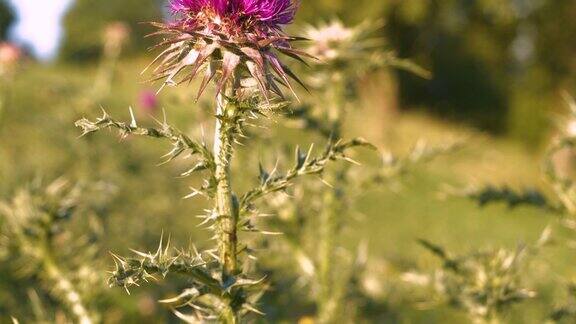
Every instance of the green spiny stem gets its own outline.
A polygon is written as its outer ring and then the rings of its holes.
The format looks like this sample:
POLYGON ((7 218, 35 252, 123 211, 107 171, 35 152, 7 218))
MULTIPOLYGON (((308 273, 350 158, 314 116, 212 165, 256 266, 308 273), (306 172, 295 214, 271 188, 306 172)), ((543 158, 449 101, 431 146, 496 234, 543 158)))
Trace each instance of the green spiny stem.
POLYGON ((572 149, 575 145, 573 138, 566 138, 560 140, 551 147, 546 154, 544 166, 544 172, 553 189, 561 201, 563 206, 570 215, 576 215, 576 205, 569 193, 574 184, 571 180, 568 180, 559 175, 554 164, 554 155, 564 149, 572 149))
MULTIPOLYGON (((335 267, 334 261, 336 244, 336 238, 338 234, 338 218, 340 214, 344 212, 339 192, 341 187, 345 170, 341 170, 338 172, 331 170, 326 175, 327 181, 335 187, 326 189, 323 195, 323 207, 320 213, 319 226, 318 273, 319 286, 318 313, 318 322, 322 324, 334 323, 337 312, 339 302, 336 291, 336 284, 333 271, 335 267)), ((331 89, 329 96, 329 104, 327 112, 327 116, 330 124, 332 138, 340 138, 342 134, 342 125, 345 117, 345 113, 340 92, 339 86, 335 85, 331 89)))
POLYGON ((323 195, 323 203, 324 207, 320 213, 319 226, 318 266, 319 293, 318 306, 318 322, 322 324, 333 322, 334 317, 337 306, 333 297, 334 289, 334 278, 332 270, 333 269, 334 251, 336 228, 335 220, 337 212, 335 208, 336 202, 336 195, 333 188, 328 189, 323 195))
POLYGON ((232 308, 233 307, 226 307, 223 311, 221 315, 221 319, 224 323, 229 324, 235 324, 239 323, 239 317, 236 313, 232 308))
POLYGON ((232 149, 233 135, 231 129, 226 121, 226 115, 229 108, 224 96, 219 95, 217 102, 215 137, 214 141, 215 179, 217 184, 216 189, 216 205, 217 219, 216 223, 217 229, 218 250, 223 269, 224 275, 231 275, 237 272, 238 265, 237 258, 237 232, 238 212, 233 200, 231 185, 230 167, 232 156, 232 149))
POLYGON ((501 319, 500 318, 497 314, 493 314, 486 317, 480 318, 472 318, 472 322, 474 323, 481 324, 498 324, 502 323, 501 319))
POLYGON ((54 248, 51 244, 51 235, 44 233, 39 241, 30 240, 24 232, 25 230, 19 226, 14 217, 6 217, 8 225, 12 229, 15 238, 26 253, 33 258, 39 260, 44 272, 45 278, 53 288, 53 296, 67 308, 69 312, 75 316, 78 323, 83 324, 92 324, 94 322, 83 302, 82 297, 73 284, 66 276, 59 266, 57 261, 53 253, 54 248))
POLYGON ((335 261, 337 256, 335 252, 339 242, 338 240, 343 219, 341 218, 347 211, 342 189, 345 185, 348 166, 345 165, 335 170, 331 170, 327 176, 327 181, 335 186, 327 189, 323 194, 323 207, 320 213, 319 222, 318 275, 319 286, 318 313, 318 322, 322 324, 335 323, 340 313, 339 310, 342 303, 343 291, 347 283, 342 282, 343 278, 349 279, 340 273, 335 272, 338 266, 335 261))
MULTIPOLYGON (((216 121, 214 144, 215 175, 216 184, 216 196, 215 207, 217 214, 216 224, 217 228, 218 251, 220 260, 222 264, 222 276, 224 281, 228 276, 236 274, 238 268, 237 253, 237 233, 238 211, 234 204, 231 183, 230 167, 233 153, 232 145, 233 141, 233 135, 231 125, 228 124, 227 119, 229 104, 221 93, 217 98, 216 121)), ((226 306, 221 313, 221 319, 224 323, 231 324, 235 324, 239 322, 239 315, 233 308, 231 304, 226 306)))

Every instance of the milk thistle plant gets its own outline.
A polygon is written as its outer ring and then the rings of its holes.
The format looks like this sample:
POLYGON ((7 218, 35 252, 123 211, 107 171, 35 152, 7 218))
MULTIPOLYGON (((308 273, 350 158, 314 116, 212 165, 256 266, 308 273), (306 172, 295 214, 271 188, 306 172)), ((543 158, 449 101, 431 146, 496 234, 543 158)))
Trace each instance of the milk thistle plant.
MULTIPOLYGON (((574 179, 573 159, 576 145, 576 102, 573 97, 564 92, 564 99, 569 109, 569 117, 560 120, 558 129, 544 155, 542 166, 542 174, 548 188, 543 190, 528 188, 518 189, 503 185, 470 186, 466 189, 450 189, 449 194, 466 197, 478 202, 480 206, 496 203, 503 203, 512 208, 520 206, 531 206, 556 216, 559 224, 570 232, 576 233, 576 183, 574 179)), ((561 282, 567 295, 562 298, 562 302, 551 311, 548 318, 542 321, 551 322, 567 322, 572 321, 576 318, 575 287, 573 280, 561 278, 561 282)), ((472 315, 477 315, 484 311, 481 318, 485 320, 492 318, 498 319, 505 309, 500 309, 493 303, 491 307, 487 304, 480 308, 468 308, 468 312, 472 315)), ((574 248, 574 239, 566 240, 551 234, 553 226, 549 226, 544 232, 536 247, 540 247, 548 243, 563 243, 564 247, 574 248)), ((515 297, 510 300, 516 303, 530 297, 531 294, 527 294, 516 290, 515 297)), ((438 250, 434 253, 445 259, 438 250)), ((496 254, 494 258, 493 264, 498 259, 496 254)), ((459 297, 466 297, 459 292, 459 297)), ((494 277, 504 283, 499 277, 494 277)), ((510 306, 507 302, 504 306, 510 306)))
POLYGON ((413 272, 404 274, 403 278, 406 282, 430 287, 433 292, 432 297, 419 306, 433 307, 439 304, 445 304, 464 311, 473 323, 506 323, 505 319, 512 307, 528 300, 536 297, 537 293, 526 286, 526 273, 529 268, 529 260, 538 250, 549 242, 550 232, 547 228, 536 243, 530 246, 521 245, 515 250, 500 249, 478 250, 462 255, 454 255, 441 246, 425 240, 419 240, 420 244, 441 260, 442 266, 431 275, 417 274, 413 272))
MULTIPOLYGON (((309 27, 306 35, 314 41, 309 51, 318 57, 320 61, 312 84, 326 94, 322 99, 326 106, 319 113, 324 115, 326 123, 318 123, 320 132, 327 139, 338 138, 342 135, 348 99, 345 88, 354 82, 353 76, 361 75, 362 71, 356 73, 349 73, 354 65, 360 70, 365 66, 360 65, 357 60, 370 60, 374 50, 374 44, 370 44, 370 39, 362 39, 369 33, 361 26, 356 29, 345 28, 340 22, 336 21, 328 25, 317 28, 309 27)), ((318 254, 315 258, 317 268, 315 281, 317 285, 317 299, 318 311, 317 318, 320 323, 331 323, 340 316, 339 309, 342 304, 347 285, 338 283, 340 278, 336 278, 335 250, 339 243, 338 236, 343 220, 341 215, 346 214, 346 195, 343 189, 347 187, 348 168, 343 166, 326 176, 332 188, 326 188, 318 193, 322 198, 322 206, 319 211, 318 228, 318 254)), ((343 278, 344 283, 349 279, 343 278)))
MULTIPOLYGON (((569 111, 569 116, 560 120, 558 130, 545 153, 542 165, 542 174, 549 188, 545 191, 534 189, 526 189, 518 190, 502 184, 498 187, 491 185, 481 187, 473 186, 452 193, 467 197, 477 201, 482 205, 500 202, 505 202, 509 207, 530 206, 540 209, 558 217, 559 223, 573 235, 576 231, 576 184, 573 172, 573 158, 576 146, 576 100, 566 92, 563 96, 569 111)), ((551 322, 573 321, 576 317, 576 304, 574 300, 575 292, 573 279, 562 279, 567 296, 563 298, 562 304, 553 310, 548 319, 551 322)), ((564 241, 554 236, 555 243, 561 242, 565 246, 572 249, 575 245, 573 237, 564 241)))
MULTIPOLYGON (((285 245, 277 248, 289 250, 310 288, 310 295, 317 307, 317 320, 321 323, 333 323, 347 316, 348 321, 354 317, 346 308, 354 296, 362 295, 358 286, 367 260, 359 255, 355 260, 350 253, 343 253, 340 247, 345 230, 350 224, 349 220, 354 213, 351 207, 360 192, 365 192, 367 188, 400 175, 411 165, 450 151, 452 147, 433 149, 420 142, 407 158, 399 158, 391 154, 384 154, 382 167, 372 172, 363 172, 366 168, 353 169, 347 165, 339 165, 329 170, 324 177, 328 185, 318 186, 311 185, 292 193, 293 199, 278 195, 272 203, 280 217, 275 219, 277 231, 282 231, 285 245)), ((319 59, 311 67, 313 72, 305 81, 314 91, 312 98, 305 100, 302 104, 294 105, 288 117, 297 127, 306 129, 328 143, 343 136, 348 118, 359 98, 356 88, 358 81, 373 71, 389 67, 397 67, 427 77, 427 72, 409 61, 397 58, 393 51, 384 51, 384 42, 373 35, 381 26, 370 21, 354 27, 346 27, 338 19, 315 26, 307 26, 305 36, 313 41, 306 51, 319 59)))
POLYGON ((292 22, 297 10, 297 4, 291 0, 171 0, 170 7, 175 19, 168 23, 153 23, 159 30, 153 34, 165 37, 157 46, 163 49, 148 68, 154 69, 154 80, 163 80, 163 86, 173 86, 200 78, 198 97, 212 84, 216 95, 214 102, 214 138, 212 148, 204 140, 196 141, 172 127, 164 119, 159 128, 139 127, 135 117, 128 123, 118 122, 106 114, 94 122, 84 119, 76 123, 86 134, 109 128, 118 129, 123 137, 136 135, 168 139, 174 148, 166 155, 168 161, 184 155, 197 159, 184 176, 200 173, 207 175, 202 187, 193 189, 189 197, 204 196, 214 204, 202 217, 204 223, 214 234, 215 248, 200 252, 194 247, 183 250, 173 250, 163 240, 155 253, 137 252, 134 258, 115 257, 117 266, 110 279, 111 284, 129 288, 151 278, 176 273, 188 276, 194 284, 177 296, 163 301, 170 306, 178 317, 188 322, 208 321, 215 320, 226 323, 239 323, 248 313, 259 313, 256 304, 265 289, 264 278, 255 278, 242 265, 252 249, 243 242, 240 232, 257 232, 255 221, 260 215, 255 207, 257 201, 272 193, 285 190, 299 177, 311 174, 321 174, 331 161, 347 159, 346 152, 353 147, 367 145, 363 140, 333 141, 321 155, 314 157, 310 150, 307 154, 297 149, 294 167, 285 173, 260 171, 260 184, 242 195, 237 195, 233 189, 231 166, 236 145, 245 139, 245 129, 251 125, 250 121, 277 111, 284 107, 281 85, 294 92, 290 80, 302 84, 298 77, 279 59, 283 55, 302 61, 307 54, 292 47, 291 43, 301 39, 286 35, 281 28, 292 22))

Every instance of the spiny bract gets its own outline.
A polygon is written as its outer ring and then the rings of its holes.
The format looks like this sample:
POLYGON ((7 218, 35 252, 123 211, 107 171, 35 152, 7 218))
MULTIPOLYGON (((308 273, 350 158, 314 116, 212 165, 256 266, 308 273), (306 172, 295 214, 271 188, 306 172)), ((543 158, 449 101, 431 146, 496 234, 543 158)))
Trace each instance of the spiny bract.
POLYGON ((199 97, 212 79, 217 78, 217 93, 221 93, 226 85, 231 81, 238 85, 251 85, 244 79, 253 79, 261 94, 267 98, 271 92, 282 97, 278 84, 286 86, 293 92, 289 77, 302 84, 290 69, 279 60, 277 53, 282 53, 301 61, 306 54, 293 48, 290 43, 301 38, 286 36, 281 27, 292 22, 298 6, 294 0, 170 0, 170 7, 175 19, 167 24, 153 24, 161 30, 153 34, 165 35, 165 39, 157 46, 168 46, 152 63, 157 65, 155 69, 155 80, 163 79, 167 85, 174 85, 195 79, 200 72, 204 70, 204 76, 198 92, 199 97))

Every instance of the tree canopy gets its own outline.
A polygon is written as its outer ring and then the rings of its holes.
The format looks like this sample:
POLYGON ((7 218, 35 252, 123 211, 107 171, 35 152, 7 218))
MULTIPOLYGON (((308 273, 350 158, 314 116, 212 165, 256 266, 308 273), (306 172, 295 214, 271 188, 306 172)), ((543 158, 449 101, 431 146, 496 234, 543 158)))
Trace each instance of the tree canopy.
POLYGON ((79 60, 96 58, 102 50, 102 35, 105 28, 109 23, 120 21, 127 24, 131 28, 130 46, 132 50, 146 48, 149 44, 143 36, 153 31, 145 22, 158 21, 162 16, 160 3, 156 0, 101 0, 97 1, 89 0, 76 0, 75 3, 67 14, 64 21, 65 33, 60 55, 64 59, 79 60))
POLYGON ((8 31, 9 28, 14 21, 15 20, 15 16, 12 7, 8 4, 7 0, 0 0, 0 40, 2 40, 6 39, 8 31))

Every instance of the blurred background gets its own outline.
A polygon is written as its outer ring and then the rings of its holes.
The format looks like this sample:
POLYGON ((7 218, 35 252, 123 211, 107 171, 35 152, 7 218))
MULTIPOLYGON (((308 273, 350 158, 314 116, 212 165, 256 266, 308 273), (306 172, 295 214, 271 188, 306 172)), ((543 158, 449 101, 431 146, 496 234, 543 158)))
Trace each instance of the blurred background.
MULTIPOLYGON (((456 138, 466 138, 466 148, 413 171, 398 187, 367 191, 354 206, 362 216, 346 234, 345 242, 353 249, 359 241, 366 241, 380 277, 365 322, 418 323, 467 323, 466 316, 448 307, 427 308, 413 305, 414 292, 399 285, 401 273, 414 269, 431 269, 439 263, 415 242, 423 237, 462 254, 475 248, 514 247, 520 242, 533 242, 553 219, 552 213, 523 207, 511 209, 503 204, 484 208, 463 199, 439 199, 444 186, 504 184, 516 187, 544 188, 540 170, 542 155, 561 118, 569 112, 560 93, 576 93, 576 0, 317 0, 302 2, 297 21, 289 30, 293 35, 303 31, 307 25, 338 18, 351 27, 368 19, 382 23, 376 34, 398 57, 407 58, 432 73, 430 80, 392 69, 369 73, 358 81, 359 99, 345 134, 364 137, 381 148, 402 154, 422 138, 434 144, 456 138)), ((153 141, 128 138, 121 142, 104 134, 80 139, 74 123, 78 118, 100 116, 102 106, 118 118, 129 119, 128 107, 132 107, 143 123, 155 123, 149 116, 161 117, 163 108, 173 124, 191 134, 201 134, 199 124, 206 122, 208 102, 190 104, 195 92, 184 87, 155 94, 158 85, 146 83, 140 72, 154 56, 147 49, 155 40, 143 37, 154 30, 142 22, 162 20, 168 12, 162 0, 0 0, 0 197, 7 200, 24 187, 61 178, 104 186, 107 198, 98 202, 100 262, 94 271, 104 272, 114 265, 107 252, 129 253, 130 248, 153 250, 162 231, 183 244, 191 238, 200 245, 207 244, 204 232, 197 229, 198 219, 194 217, 204 206, 202 201, 180 199, 188 193, 187 180, 176 179, 183 164, 157 165, 168 146, 153 141)), ((106 323, 177 321, 170 311, 155 303, 183 283, 155 284, 132 291, 132 297, 119 288, 108 289, 103 281, 95 280, 106 296, 95 299, 106 323)), ((8 322, 10 316, 29 318, 32 313, 52 312, 50 296, 34 288, 39 278, 25 274, 29 264, 12 260, 8 250, 0 256, 0 323, 8 322)), ((563 289, 556 286, 558 277, 576 276, 571 252, 552 249, 544 252, 545 265, 535 266, 534 284, 544 292, 527 309, 517 310, 511 322, 535 323, 563 299, 563 289)), ((295 322, 313 314, 313 306, 296 292, 284 296, 274 293, 269 297, 277 306, 265 307, 274 322, 295 322)), ((276 134, 269 131, 269 137, 279 136, 277 142, 310 144, 314 139, 280 127, 276 134)), ((253 181, 259 175, 256 165, 244 181, 253 181)), ((265 145, 255 144, 259 156, 266 156, 265 145)), ((570 155, 565 162, 571 167, 574 159, 570 155)), ((274 148, 281 152, 283 143, 274 148)))

